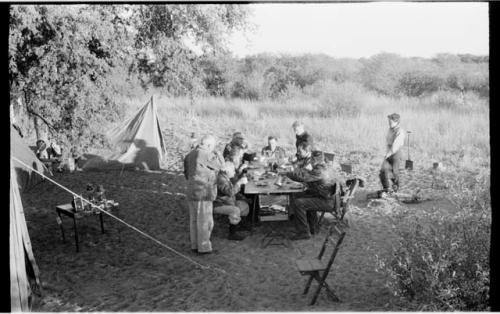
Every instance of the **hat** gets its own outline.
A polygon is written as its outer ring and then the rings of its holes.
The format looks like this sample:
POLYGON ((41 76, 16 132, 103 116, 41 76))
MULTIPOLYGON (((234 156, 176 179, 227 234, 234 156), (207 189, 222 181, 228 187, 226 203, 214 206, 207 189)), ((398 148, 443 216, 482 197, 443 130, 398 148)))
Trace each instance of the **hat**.
POLYGON ((395 113, 388 115, 388 117, 391 121, 392 120, 396 122, 399 122, 400 120, 400 115, 396 113, 395 113))

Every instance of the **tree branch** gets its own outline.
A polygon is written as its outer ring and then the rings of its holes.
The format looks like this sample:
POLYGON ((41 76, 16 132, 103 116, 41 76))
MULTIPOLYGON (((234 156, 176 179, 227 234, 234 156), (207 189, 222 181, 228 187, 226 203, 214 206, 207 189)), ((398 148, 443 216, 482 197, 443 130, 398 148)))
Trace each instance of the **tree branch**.
POLYGON ((57 131, 57 129, 53 126, 43 117, 39 114, 33 111, 31 108, 27 107, 26 108, 28 113, 37 117, 41 119, 46 125, 52 129, 52 130, 57 131))

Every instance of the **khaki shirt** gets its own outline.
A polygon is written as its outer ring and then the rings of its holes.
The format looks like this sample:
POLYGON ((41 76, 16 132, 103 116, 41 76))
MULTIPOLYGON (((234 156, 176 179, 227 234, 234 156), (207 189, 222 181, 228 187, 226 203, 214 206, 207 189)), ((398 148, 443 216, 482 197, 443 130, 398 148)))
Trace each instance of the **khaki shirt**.
POLYGON ((388 132, 386 136, 386 141, 387 153, 392 156, 400 150, 404 144, 405 135, 405 131, 400 127, 398 126, 394 128, 389 128, 388 132))
POLYGON ((261 153, 263 156, 271 158, 281 159, 286 158, 286 153, 284 149, 278 146, 276 146, 274 151, 272 150, 270 146, 266 146, 262 149, 261 153))
POLYGON ((209 151, 201 147, 198 147, 188 153, 184 159, 184 173, 185 177, 188 181, 187 188, 187 199, 193 201, 214 201, 217 194, 217 184, 216 186, 217 173, 223 168, 223 161, 221 157, 213 151, 209 151))

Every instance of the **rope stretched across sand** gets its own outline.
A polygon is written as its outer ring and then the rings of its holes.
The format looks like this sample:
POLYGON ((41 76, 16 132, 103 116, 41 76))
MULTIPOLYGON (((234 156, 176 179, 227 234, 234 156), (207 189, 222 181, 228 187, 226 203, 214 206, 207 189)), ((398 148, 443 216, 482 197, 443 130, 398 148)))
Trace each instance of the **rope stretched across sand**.
POLYGON ((156 243, 165 248, 171 251, 181 257, 187 260, 193 264, 203 269, 211 269, 219 271, 226 273, 224 270, 217 268, 200 264, 194 260, 170 247, 152 236, 144 232, 130 224, 112 214, 96 205, 74 192, 41 173, 15 157, 11 156, 12 160, 16 161, 28 169, 29 169, 40 175, 45 179, 53 183, 57 186, 68 192, 73 195, 81 199, 94 208, 96 208, 102 212, 120 222, 135 231, 156 243))

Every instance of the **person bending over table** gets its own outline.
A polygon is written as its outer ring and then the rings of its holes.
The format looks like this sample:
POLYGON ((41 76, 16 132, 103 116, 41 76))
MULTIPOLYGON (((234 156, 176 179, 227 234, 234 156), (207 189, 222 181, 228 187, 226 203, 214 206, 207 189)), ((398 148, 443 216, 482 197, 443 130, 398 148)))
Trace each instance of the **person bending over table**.
POLYGON ((235 171, 234 164, 230 161, 226 161, 223 170, 219 172, 217 180, 217 197, 214 203, 214 208, 213 212, 219 214, 228 215, 229 221, 229 231, 228 240, 242 241, 245 237, 237 232, 238 225, 241 230, 248 230, 248 227, 242 225, 241 218, 243 216, 248 216, 249 210, 249 205, 240 194, 241 185, 248 183, 246 176, 236 180, 235 179, 235 171))
POLYGON ((299 158, 299 153, 298 151, 299 147, 302 143, 306 143, 310 145, 312 150, 314 146, 313 143, 313 139, 311 135, 306 131, 305 132, 305 127, 303 123, 299 121, 295 121, 292 125, 293 130, 296 135, 296 145, 297 151, 296 155, 291 157, 290 161, 293 163, 297 162, 297 161, 300 157, 299 158))
POLYGON ((321 152, 313 152, 310 143, 303 142, 298 145, 298 158, 293 171, 286 173, 286 176, 295 181, 306 183, 307 189, 305 192, 296 194, 291 196, 290 203, 291 208, 294 212, 295 220, 296 234, 291 238, 292 240, 309 239, 315 233, 314 229, 318 220, 316 209, 321 208, 332 208, 335 202, 339 203, 340 197, 335 193, 340 193, 340 189, 334 189, 339 183, 331 179, 327 173, 325 164, 321 152))

